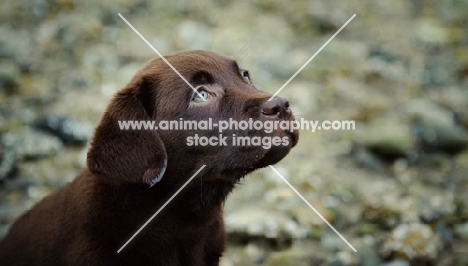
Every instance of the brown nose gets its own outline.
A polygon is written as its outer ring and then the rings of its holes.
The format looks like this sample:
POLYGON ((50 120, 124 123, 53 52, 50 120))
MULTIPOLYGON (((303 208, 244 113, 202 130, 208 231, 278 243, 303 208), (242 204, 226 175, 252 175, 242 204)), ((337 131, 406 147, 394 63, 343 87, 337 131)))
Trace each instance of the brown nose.
POLYGON ((278 97, 274 97, 271 101, 267 100, 262 104, 262 113, 264 116, 271 117, 275 117, 283 119, 288 118, 290 117, 291 113, 289 106, 289 102, 286 99, 278 97))

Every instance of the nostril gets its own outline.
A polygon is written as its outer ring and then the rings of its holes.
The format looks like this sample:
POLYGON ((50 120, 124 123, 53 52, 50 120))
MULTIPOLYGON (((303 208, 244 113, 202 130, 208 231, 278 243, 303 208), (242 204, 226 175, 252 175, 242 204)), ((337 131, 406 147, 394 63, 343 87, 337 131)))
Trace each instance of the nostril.
POLYGON ((286 112, 288 112, 289 108, 289 102, 285 99, 277 97, 278 98, 275 98, 270 101, 265 101, 262 105, 262 114, 268 116, 277 116, 277 117, 281 116, 286 112))
POLYGON ((272 116, 278 114, 280 111, 279 106, 271 104, 264 104, 262 110, 262 114, 269 116, 272 116))

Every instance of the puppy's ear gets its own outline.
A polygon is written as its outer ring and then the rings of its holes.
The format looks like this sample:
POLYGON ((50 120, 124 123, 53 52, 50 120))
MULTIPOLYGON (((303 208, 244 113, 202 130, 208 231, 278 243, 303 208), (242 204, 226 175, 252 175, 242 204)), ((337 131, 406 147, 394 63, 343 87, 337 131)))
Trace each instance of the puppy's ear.
POLYGON ((151 186, 160 181, 163 176, 167 166, 167 155, 163 143, 156 130, 146 129, 142 126, 139 130, 130 128, 126 129, 122 128, 123 123, 131 121, 146 121, 151 122, 155 116, 155 94, 157 83, 153 80, 149 81, 143 78, 135 78, 130 84, 115 95, 104 114, 96 130, 87 155, 87 165, 89 170, 97 176, 112 181, 135 182, 142 182, 151 186))

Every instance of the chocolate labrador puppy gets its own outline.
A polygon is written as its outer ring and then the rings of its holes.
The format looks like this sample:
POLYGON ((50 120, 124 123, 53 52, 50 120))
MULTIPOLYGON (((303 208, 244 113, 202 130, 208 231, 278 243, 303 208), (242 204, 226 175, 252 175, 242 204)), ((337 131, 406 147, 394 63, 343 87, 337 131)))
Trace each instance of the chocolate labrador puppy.
POLYGON ((212 52, 198 50, 174 53, 165 57, 197 90, 196 94, 161 58, 151 60, 135 75, 128 85, 117 93, 111 101, 96 130, 87 157, 87 167, 75 180, 41 201, 33 208, 18 219, 0 245, 0 265, 217 265, 225 247, 225 233, 222 214, 224 201, 240 179, 250 172, 276 163, 285 157, 298 140, 298 131, 275 129, 268 133, 262 130, 232 128, 224 131, 225 141, 223 145, 208 146, 189 144, 187 140, 195 135, 210 137, 219 136, 219 128, 205 128, 198 130, 140 130, 122 129, 118 121, 198 121, 212 119, 213 123, 225 120, 290 121, 295 120, 286 99, 278 98, 267 101, 271 95, 255 88, 247 71, 239 67, 235 61, 212 52), (203 165, 207 165, 120 253, 116 251, 203 165), (281 138, 281 143, 267 148, 257 145, 238 145, 235 140, 240 137, 281 138))

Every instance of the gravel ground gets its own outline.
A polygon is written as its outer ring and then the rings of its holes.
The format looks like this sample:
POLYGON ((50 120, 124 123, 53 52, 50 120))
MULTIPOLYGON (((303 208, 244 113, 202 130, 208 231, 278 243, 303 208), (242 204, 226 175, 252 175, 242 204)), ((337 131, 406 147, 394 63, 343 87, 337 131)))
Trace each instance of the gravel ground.
POLYGON ((111 96, 128 82, 132 75, 156 54, 116 15, 121 12, 162 54, 180 50, 205 49, 236 58, 252 75, 255 86, 273 94, 355 13, 355 17, 279 95, 289 99, 297 118, 312 120, 355 120, 356 130, 302 132, 299 144, 276 168, 358 251, 354 252, 270 169, 259 170, 247 177, 228 200, 225 212, 229 244, 221 265, 380 265, 393 266, 416 265, 468 265, 468 105, 468 0, 324 1, 254 1, 250 3, 233 1, 176 1, 168 2, 132 0, 123 1, 20 0, 2 3, 0 10, 0 207, 0 239, 19 215, 49 193, 73 179, 76 173, 84 167, 88 140, 111 96))

